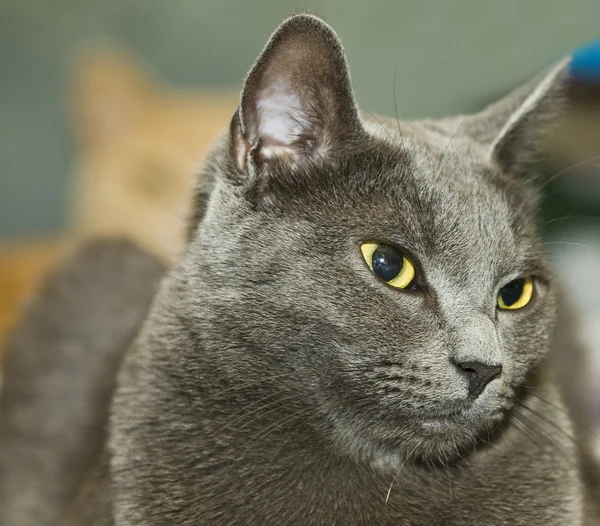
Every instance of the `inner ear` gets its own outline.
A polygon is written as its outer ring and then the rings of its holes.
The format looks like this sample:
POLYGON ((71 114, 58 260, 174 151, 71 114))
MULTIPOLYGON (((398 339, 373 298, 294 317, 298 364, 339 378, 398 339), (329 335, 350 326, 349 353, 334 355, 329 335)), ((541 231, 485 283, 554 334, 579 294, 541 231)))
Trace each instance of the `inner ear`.
POLYGON ((360 128, 360 119, 342 46, 333 30, 324 22, 316 17, 302 14, 289 18, 276 30, 247 77, 242 92, 238 116, 232 124, 232 141, 236 162, 240 170, 246 171, 250 156, 252 162, 265 163, 272 159, 292 164, 296 164, 316 155, 325 155, 360 128))
POLYGON ((556 127, 569 102, 566 96, 566 88, 568 84, 567 71, 569 60, 565 59, 558 63, 536 82, 528 95, 508 118, 506 122, 491 145, 491 155, 508 171, 517 174, 524 171, 532 164, 538 161, 543 152, 548 135, 552 129, 556 127))

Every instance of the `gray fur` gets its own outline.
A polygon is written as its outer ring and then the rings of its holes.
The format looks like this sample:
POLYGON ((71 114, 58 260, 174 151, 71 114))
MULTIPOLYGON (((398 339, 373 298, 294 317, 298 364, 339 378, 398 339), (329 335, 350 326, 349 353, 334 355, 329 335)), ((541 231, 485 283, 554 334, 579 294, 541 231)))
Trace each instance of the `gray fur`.
POLYGON ((165 278, 138 337, 125 357, 112 407, 108 446, 86 483, 67 524, 173 525, 248 525, 523 525, 572 526, 584 524, 584 489, 571 422, 547 367, 560 297, 535 226, 537 192, 519 176, 537 155, 540 129, 561 106, 564 65, 500 103, 472 117, 410 123, 358 116, 341 45, 327 24, 309 15, 296 15, 279 28, 250 73, 230 129, 216 147, 202 175, 187 247, 178 264, 165 278), (377 279, 364 264, 358 246, 371 239, 401 245, 418 265, 416 290, 396 291, 377 279), (518 312, 497 311, 496 298, 501 286, 525 273, 536 275, 536 294, 531 304, 518 312), (503 372, 476 400, 468 399, 466 382, 452 362, 469 360, 503 364, 503 372), (284 115, 277 95, 296 97, 284 115), (286 126, 268 126, 275 114, 286 126))
MULTIPOLYGON (((474 116, 472 124, 500 124, 489 143, 445 123, 412 123, 367 119, 362 126, 338 129, 339 98, 329 99, 326 93, 347 93, 347 72, 340 71, 339 46, 326 26, 315 18, 300 16, 281 27, 250 74, 241 98, 243 110, 216 152, 206 176, 215 182, 206 211, 177 269, 165 281, 157 302, 128 360, 115 401, 111 443, 117 525, 157 524, 175 520, 180 524, 580 524, 582 519, 582 490, 573 442, 551 428, 550 420, 570 433, 570 424, 563 412, 530 395, 531 390, 560 408, 561 400, 544 372, 555 316, 555 285, 534 226, 536 193, 512 175, 527 151, 515 150, 512 135, 533 131, 520 119, 498 139, 497 134, 532 91, 496 106, 493 115, 474 116), (292 144, 244 133, 261 119, 260 74, 274 83, 286 63, 297 90, 300 103, 290 109, 302 132, 292 144), (422 291, 404 294, 383 285, 365 268, 358 250, 359 242, 371 239, 391 241, 407 248, 420 263, 422 291), (450 359, 502 360, 505 378, 490 385, 469 410, 441 432, 423 421, 462 409, 466 388, 450 359), (528 271, 538 276, 537 297, 528 308, 516 313, 496 312, 495 299, 500 285, 528 271), (286 61, 276 54, 289 37, 298 53, 321 45, 319 67, 298 72, 303 60, 286 61), (283 154, 262 154, 262 148, 283 143, 283 154), (318 99, 304 106, 306 92, 318 99), (335 87, 314 85, 322 81, 336 83, 335 87)), ((549 104, 557 95, 543 90, 533 109, 549 104)), ((354 103, 345 96, 345 111, 352 115, 354 103)))
POLYGON ((8 342, 3 366, 4 380, 0 402, 0 525, 37 526, 55 524, 78 492, 84 476, 94 463, 105 440, 106 410, 114 385, 114 377, 124 350, 131 342, 147 311, 159 279, 164 273, 165 267, 127 241, 106 239, 92 242, 62 263, 43 283, 35 299, 24 314, 24 320, 8 342))

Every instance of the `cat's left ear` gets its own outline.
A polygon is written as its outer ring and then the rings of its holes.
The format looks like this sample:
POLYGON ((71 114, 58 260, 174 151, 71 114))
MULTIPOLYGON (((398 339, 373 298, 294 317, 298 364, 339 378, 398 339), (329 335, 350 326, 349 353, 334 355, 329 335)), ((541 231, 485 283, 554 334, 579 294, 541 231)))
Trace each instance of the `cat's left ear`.
POLYGON ((237 169, 242 172, 268 169, 270 163, 275 162, 298 166, 329 154, 345 141, 362 129, 343 48, 333 29, 320 19, 312 15, 302 14, 293 16, 284 21, 274 33, 246 78, 241 96, 240 105, 231 125, 232 151, 237 169))
POLYGON ((479 113, 465 120, 465 131, 475 140, 485 144, 489 150, 491 158, 498 163, 505 171, 518 175, 526 173, 535 165, 543 160, 556 161, 560 162, 575 154, 567 139, 577 116, 600 102, 600 84, 590 84, 584 85, 571 75, 571 58, 565 58, 544 73, 499 101, 491 105, 479 113))
POLYGON ((524 171, 542 155, 547 143, 552 129, 562 118, 569 103, 567 94, 569 81, 568 72, 569 59, 563 59, 547 72, 516 92, 501 103, 510 106, 516 102, 514 110, 508 114, 506 120, 491 143, 490 150, 491 155, 506 171, 518 174, 524 171))

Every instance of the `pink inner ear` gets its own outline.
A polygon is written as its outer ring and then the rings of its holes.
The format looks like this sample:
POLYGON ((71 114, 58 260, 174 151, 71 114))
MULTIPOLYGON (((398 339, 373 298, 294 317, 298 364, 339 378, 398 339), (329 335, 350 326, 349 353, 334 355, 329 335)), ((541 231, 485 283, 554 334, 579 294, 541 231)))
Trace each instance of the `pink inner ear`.
POLYGON ((252 155, 265 160, 276 157, 291 163, 301 163, 301 158, 324 154, 335 141, 341 140, 352 130, 358 130, 361 125, 349 80, 346 63, 341 46, 333 30, 322 21, 309 15, 298 15, 289 19, 275 32, 248 76, 242 93, 240 111, 240 129, 234 136, 234 152, 239 166, 245 167, 246 154, 253 148, 252 155))
POLYGON ((289 81, 279 78, 257 93, 256 124, 256 137, 248 137, 253 144, 257 138, 261 139, 263 156, 268 157, 284 155, 293 155, 294 145, 306 132, 309 126, 303 104, 298 92, 293 89, 289 81))

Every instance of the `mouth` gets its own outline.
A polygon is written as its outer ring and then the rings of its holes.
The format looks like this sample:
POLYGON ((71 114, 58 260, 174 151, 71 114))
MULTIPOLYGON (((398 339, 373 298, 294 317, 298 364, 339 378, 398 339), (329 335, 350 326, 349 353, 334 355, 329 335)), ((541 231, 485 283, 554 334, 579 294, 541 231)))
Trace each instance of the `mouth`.
POLYGON ((400 421, 387 421, 377 418, 375 425, 355 426, 361 419, 346 421, 346 414, 337 414, 334 423, 335 439, 346 451, 360 459, 375 463, 379 467, 388 465, 397 470, 398 466, 394 463, 389 464, 390 457, 404 459, 410 456, 411 462, 428 467, 443 466, 467 457, 481 445, 485 445, 504 429, 510 409, 497 404, 492 408, 477 404, 458 402, 435 412, 407 415, 400 421))

